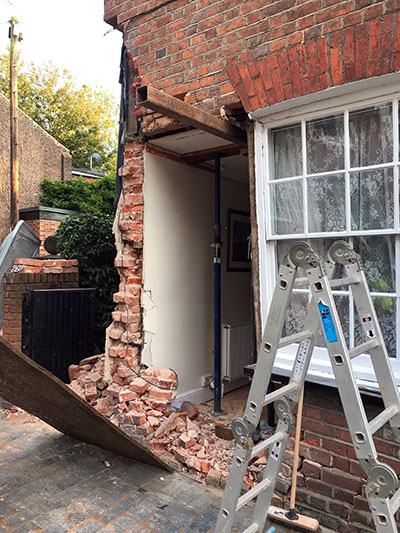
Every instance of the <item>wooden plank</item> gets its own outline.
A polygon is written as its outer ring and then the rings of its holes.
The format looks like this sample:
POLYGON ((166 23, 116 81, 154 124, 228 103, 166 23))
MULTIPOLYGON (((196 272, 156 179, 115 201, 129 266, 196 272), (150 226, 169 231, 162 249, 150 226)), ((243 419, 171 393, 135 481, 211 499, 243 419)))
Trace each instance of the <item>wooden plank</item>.
POLYGON ((184 102, 162 91, 156 89, 150 86, 142 86, 137 91, 137 104, 176 119, 183 124, 199 129, 228 140, 240 146, 247 146, 247 136, 245 131, 227 121, 202 110, 198 107, 184 102))
POLYGON ((252 279, 253 299, 256 339, 256 347, 260 345, 262 338, 262 329, 260 297, 260 262, 259 253, 258 230, 256 196, 255 158, 254 125, 251 125, 248 130, 248 154, 249 176, 250 217, 251 225, 251 239, 252 279))
POLYGON ((133 459, 168 470, 172 469, 144 446, 131 438, 99 413, 61 381, 39 365, 35 363, 0 336, 0 394, 2 398, 16 405, 39 418, 61 432, 82 441, 133 459))
POLYGON ((188 163, 197 163, 207 161, 215 158, 216 154, 218 154, 222 157, 227 157, 240 154, 242 149, 237 145, 232 144, 228 145, 224 145, 206 149, 188 153, 185 153, 180 156, 182 160, 188 163))

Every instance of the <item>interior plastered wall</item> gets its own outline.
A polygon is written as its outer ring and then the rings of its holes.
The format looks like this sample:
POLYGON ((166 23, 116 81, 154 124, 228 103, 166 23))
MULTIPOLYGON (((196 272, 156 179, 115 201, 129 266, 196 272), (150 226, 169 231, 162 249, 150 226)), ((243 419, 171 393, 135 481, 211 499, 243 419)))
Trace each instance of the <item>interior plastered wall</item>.
MULTIPOLYGON (((177 372, 179 379, 179 394, 201 389, 201 376, 212 374, 213 368, 213 250, 211 246, 213 238, 214 202, 213 174, 184 165, 146 152, 145 156, 144 265, 144 287, 142 299, 144 326, 144 347, 141 362, 159 367, 171 367, 177 372)), ((249 321, 251 313, 250 287, 251 279, 249 272, 226 272, 226 259, 227 249, 224 245, 222 253, 222 321, 227 323, 249 321)), ((221 179, 221 210, 222 238, 226 245, 226 217, 228 209, 249 210, 248 186, 231 180, 221 179)))

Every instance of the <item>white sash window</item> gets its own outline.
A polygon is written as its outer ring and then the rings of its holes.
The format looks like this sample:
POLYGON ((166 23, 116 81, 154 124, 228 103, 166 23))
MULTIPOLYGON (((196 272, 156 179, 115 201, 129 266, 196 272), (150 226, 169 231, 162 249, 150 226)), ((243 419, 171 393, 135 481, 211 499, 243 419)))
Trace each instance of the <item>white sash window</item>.
MULTIPOLYGON (((257 196, 261 265, 260 277, 262 313, 265 322, 279 262, 293 242, 300 239, 307 240, 322 256, 335 239, 346 239, 360 254, 398 384, 400 385, 400 271, 399 168, 399 86, 395 83, 371 90, 366 90, 318 102, 273 113, 272 107, 256 126, 256 166, 257 196)), ((333 291, 349 349, 362 342, 361 330, 350 289, 333 291)), ((285 335, 301 330, 310 293, 305 289, 297 289, 293 296, 285 325, 285 335)), ((310 370, 310 378, 323 383, 334 380, 321 333, 318 338, 310 370)), ((363 354, 353 364, 361 385, 373 390, 375 379, 369 356, 363 354)), ((284 374, 290 373, 296 346, 282 350, 279 354, 275 370, 284 374)))

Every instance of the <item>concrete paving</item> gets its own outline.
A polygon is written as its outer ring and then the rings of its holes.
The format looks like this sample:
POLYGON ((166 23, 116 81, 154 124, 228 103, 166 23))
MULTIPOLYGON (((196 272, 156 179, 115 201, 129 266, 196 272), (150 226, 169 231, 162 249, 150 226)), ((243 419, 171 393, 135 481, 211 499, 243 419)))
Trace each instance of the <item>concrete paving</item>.
MULTIPOLYGON (((44 423, 26 414, 13 415, 12 420, 6 420, 7 410, 0 411, 0 532, 12 532, 21 533, 39 531, 51 533, 74 532, 80 533, 105 532, 150 532, 167 533, 190 532, 206 533, 214 530, 222 492, 202 485, 178 473, 170 474, 156 468, 123 458, 65 436, 44 423)), ((235 523, 234 531, 242 530, 250 517, 252 509, 245 507, 235 523)), ((287 533, 292 530, 274 524, 277 533, 287 533)))

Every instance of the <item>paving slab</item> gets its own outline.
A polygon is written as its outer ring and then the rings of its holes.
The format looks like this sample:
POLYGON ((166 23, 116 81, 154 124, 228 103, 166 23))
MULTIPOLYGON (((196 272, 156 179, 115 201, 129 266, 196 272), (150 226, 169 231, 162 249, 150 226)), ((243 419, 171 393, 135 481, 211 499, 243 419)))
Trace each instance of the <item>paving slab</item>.
MULTIPOLYGON (((201 485, 195 481, 178 473, 169 473, 156 467, 124 458, 109 452, 67 437, 43 422, 27 414, 14 415, 10 420, 6 420, 7 411, 0 411, 0 532, 90 533, 95 532, 114 533, 133 532, 181 533, 206 533, 214 531, 222 491, 201 485)), ((251 514, 251 508, 245 507, 238 515, 233 531, 241 531, 251 514)), ((288 533, 290 529, 275 525, 277 533, 288 533)))

